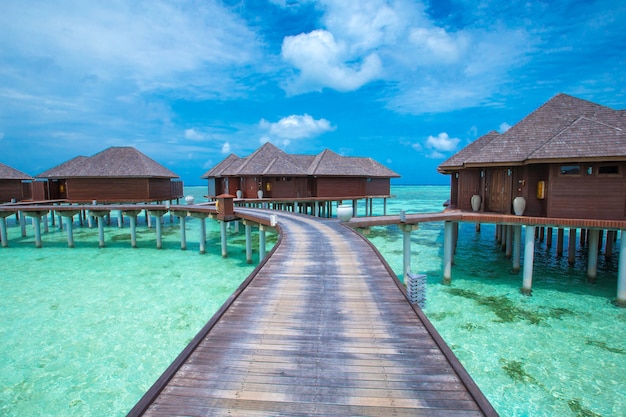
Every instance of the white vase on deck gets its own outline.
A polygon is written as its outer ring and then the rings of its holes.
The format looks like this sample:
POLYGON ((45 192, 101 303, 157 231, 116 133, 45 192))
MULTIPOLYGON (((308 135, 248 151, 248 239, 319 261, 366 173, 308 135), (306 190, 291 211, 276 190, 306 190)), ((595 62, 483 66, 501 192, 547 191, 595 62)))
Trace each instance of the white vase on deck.
POLYGON ((238 189, 237 191, 236 189, 236 195, 237 199, 241 199, 243 195, 242 190, 238 189))
POLYGON ((263 198, 263 190, 258 190, 257 193, 258 198, 261 199, 263 198))
POLYGON ((480 210, 481 202, 481 196, 476 194, 471 197, 471 206, 473 211, 476 212, 480 210))
POLYGON ((522 216, 525 210, 526 205, 526 201, 523 197, 519 196, 521 197, 516 197, 513 201, 513 208, 515 215, 522 216))
POLYGON ((337 217, 340 221, 345 222, 349 221, 351 218, 353 214, 353 210, 351 206, 347 205, 339 205, 337 209, 337 217))

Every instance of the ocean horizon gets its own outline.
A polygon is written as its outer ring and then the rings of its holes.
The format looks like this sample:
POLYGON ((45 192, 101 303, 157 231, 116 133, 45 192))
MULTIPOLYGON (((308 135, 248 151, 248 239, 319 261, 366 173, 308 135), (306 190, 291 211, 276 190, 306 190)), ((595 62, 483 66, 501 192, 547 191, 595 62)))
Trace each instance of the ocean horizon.
MULTIPOLYGON (((200 255, 198 219, 186 218, 187 251, 180 250, 180 224, 166 214, 163 229, 163 250, 155 249, 154 230, 141 223, 138 229, 138 249, 131 249, 129 225, 119 229, 115 220, 105 229, 106 248, 98 248, 97 228, 74 226, 75 249, 68 249, 66 232, 52 226, 43 236, 43 248, 36 250, 31 226, 25 239, 12 218, 9 227, 9 247, 1 248, 0 307, 4 317, 0 325, 0 353, 5 360, 0 366, 0 416, 31 415, 79 416, 124 416, 207 321, 258 264, 258 239, 253 236, 254 264, 246 264, 243 226, 237 234, 234 226, 229 227, 229 257, 221 258, 218 222, 207 221, 206 253, 200 255)), ((566 253, 558 258, 555 244, 536 242, 532 296, 521 295, 522 272, 515 272, 495 239, 495 226, 484 224, 478 233, 474 224, 460 224, 451 285, 442 284, 443 223, 423 223, 411 235, 411 271, 427 274, 427 299, 424 311, 501 416, 621 416, 626 408, 626 339, 623 332, 626 311, 611 304, 615 297, 619 241, 612 257, 599 256, 597 279, 592 283, 586 279, 585 249, 577 245, 576 264, 569 266, 566 253)), ((387 214, 439 212, 450 195, 449 185, 392 185, 392 198, 387 200, 387 214)), ((396 226, 371 228, 367 236, 400 278, 403 267, 402 231, 396 226)), ((185 186, 185 194, 194 196, 196 202, 203 201, 207 186, 185 186)), ((383 215, 382 199, 374 201, 374 215, 383 215)), ((276 234, 268 233, 267 250, 276 242, 276 234)), ((363 202, 359 203, 359 215, 365 211, 363 202)))

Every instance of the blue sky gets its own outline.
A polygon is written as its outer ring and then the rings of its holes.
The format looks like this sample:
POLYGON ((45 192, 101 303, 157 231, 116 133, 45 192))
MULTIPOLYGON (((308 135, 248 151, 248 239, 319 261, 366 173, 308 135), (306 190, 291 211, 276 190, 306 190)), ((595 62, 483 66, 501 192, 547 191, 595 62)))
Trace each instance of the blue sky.
POLYGON ((290 153, 316 154, 327 148, 341 154, 374 158, 402 175, 397 184, 447 184, 450 178, 436 173, 436 166, 463 146, 491 130, 506 130, 560 91, 618 109, 626 108, 626 2, 619 0, 581 1, 367 0, 163 1, 3 0, 0 9, 0 161, 33 176, 78 155, 90 156, 110 146, 133 146, 180 175, 187 185, 205 184, 200 175, 231 153, 244 157, 268 140, 290 153))

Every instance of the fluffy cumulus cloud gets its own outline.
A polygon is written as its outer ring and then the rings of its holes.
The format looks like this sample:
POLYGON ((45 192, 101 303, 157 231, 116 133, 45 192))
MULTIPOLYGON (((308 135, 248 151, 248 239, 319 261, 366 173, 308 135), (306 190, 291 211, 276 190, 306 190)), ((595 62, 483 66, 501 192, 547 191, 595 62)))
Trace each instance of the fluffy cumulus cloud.
POLYGON ((316 30, 309 33, 286 37, 283 42, 282 49, 282 58, 299 70, 299 75, 288 83, 287 90, 292 93, 298 93, 318 90, 327 87, 340 91, 349 91, 357 89, 366 83, 380 76, 381 70, 381 61, 375 52, 362 57, 356 57, 356 62, 353 61, 353 56, 349 53, 348 46, 345 42, 337 41, 331 32, 324 30, 316 30))
POLYGON ((505 122, 504 122, 500 124, 499 129, 498 129, 500 133, 503 133, 509 130, 511 127, 512 126, 505 122))
POLYGON ((222 154, 227 154, 231 153, 231 146, 229 142, 225 142, 222 146, 221 151, 222 154))
POLYGON ((450 153, 456 150, 460 142, 460 138, 450 138, 446 132, 442 132, 435 136, 429 136, 426 141, 426 146, 430 151, 428 157, 437 159, 444 157, 446 153, 450 153))
POLYGON ((307 114, 302 115, 292 115, 282 118, 278 122, 272 123, 264 119, 259 123, 260 127, 265 133, 261 139, 261 143, 273 139, 277 140, 286 146, 293 140, 303 139, 317 136, 335 129, 327 119, 315 119, 307 114))
POLYGON ((205 135, 195 129, 191 128, 190 129, 186 129, 184 132, 184 136, 186 140, 187 139, 191 141, 202 141, 205 137, 205 135))

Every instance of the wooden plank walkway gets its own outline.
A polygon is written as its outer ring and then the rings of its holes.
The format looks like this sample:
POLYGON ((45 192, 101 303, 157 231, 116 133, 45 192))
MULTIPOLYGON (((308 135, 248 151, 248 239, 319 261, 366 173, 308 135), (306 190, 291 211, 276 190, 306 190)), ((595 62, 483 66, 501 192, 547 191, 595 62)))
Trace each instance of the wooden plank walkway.
POLYGON ((264 264, 260 265, 132 410, 128 416, 271 416, 281 415, 332 416, 346 415, 379 416, 493 416, 497 414, 420 310, 409 303, 398 280, 373 247, 355 232, 334 220, 326 220, 284 212, 238 209, 237 214, 243 217, 277 214, 280 240, 264 264))

